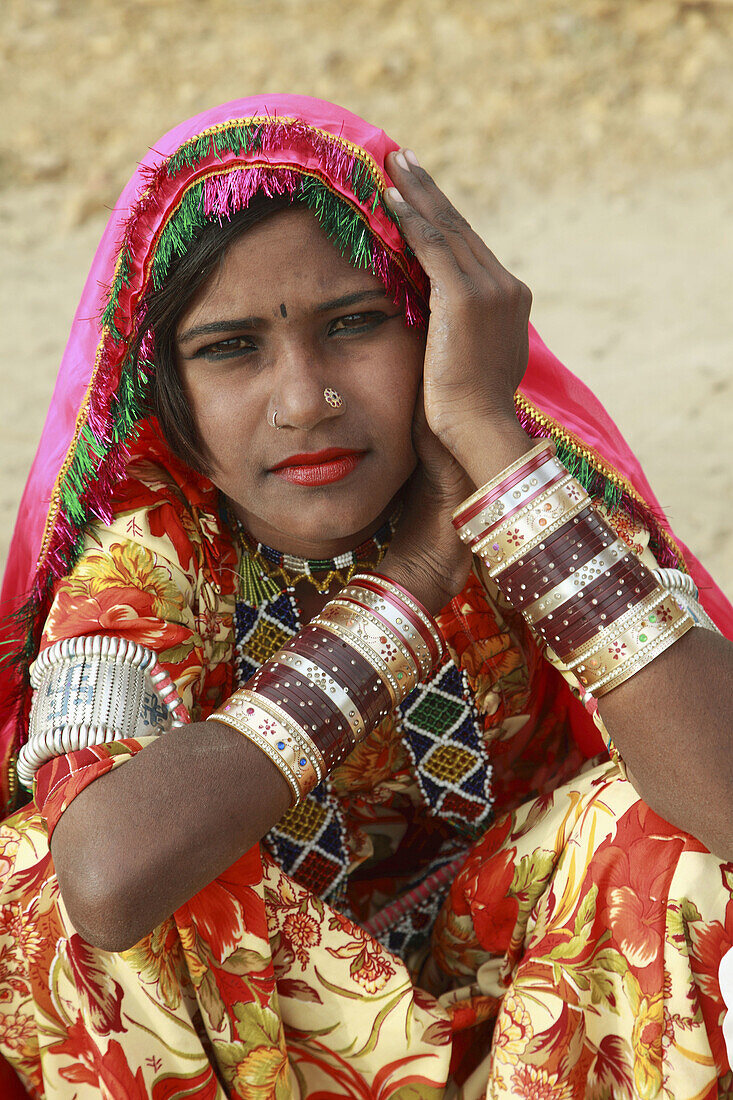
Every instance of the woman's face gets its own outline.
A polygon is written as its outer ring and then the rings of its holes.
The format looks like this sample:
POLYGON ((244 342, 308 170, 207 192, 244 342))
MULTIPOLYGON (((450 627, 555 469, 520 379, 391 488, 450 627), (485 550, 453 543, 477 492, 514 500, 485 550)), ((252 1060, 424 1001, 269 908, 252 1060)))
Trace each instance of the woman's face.
POLYGON ((393 499, 416 465, 410 430, 424 359, 424 332, 406 324, 402 310, 391 302, 379 280, 369 272, 356 269, 338 253, 311 212, 295 207, 254 226, 231 245, 215 271, 183 313, 176 331, 177 363, 200 437, 211 457, 213 482, 227 495, 240 519, 255 538, 279 549, 311 557, 331 556, 354 546, 372 533, 389 512, 393 499), (342 407, 330 406, 323 395, 328 387, 342 397, 342 407), (342 455, 320 455, 334 449, 342 455))

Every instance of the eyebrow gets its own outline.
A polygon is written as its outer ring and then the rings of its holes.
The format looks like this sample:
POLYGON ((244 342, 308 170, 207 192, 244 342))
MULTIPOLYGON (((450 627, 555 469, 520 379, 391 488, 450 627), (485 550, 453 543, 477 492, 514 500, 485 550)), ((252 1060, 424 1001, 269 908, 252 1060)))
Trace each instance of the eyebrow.
POLYGON ((243 328, 253 328, 265 323, 264 318, 254 317, 245 317, 247 318, 227 319, 192 327, 181 334, 178 338, 178 342, 182 344, 200 336, 215 334, 243 328))
MULTIPOLYGON (((243 318, 223 320, 195 326, 184 331, 177 339, 180 344, 186 343, 197 337, 221 333, 238 329, 254 328, 268 323, 264 318, 253 316, 243 318)), ((386 293, 383 289, 375 288, 356 292, 319 304, 314 311, 319 314, 365 302, 385 298, 386 293)))
POLYGON ((330 311, 334 309, 346 307, 359 303, 372 300, 383 299, 386 295, 386 291, 382 288, 371 288, 368 290, 360 291, 323 303, 316 308, 316 313, 321 313, 330 311))

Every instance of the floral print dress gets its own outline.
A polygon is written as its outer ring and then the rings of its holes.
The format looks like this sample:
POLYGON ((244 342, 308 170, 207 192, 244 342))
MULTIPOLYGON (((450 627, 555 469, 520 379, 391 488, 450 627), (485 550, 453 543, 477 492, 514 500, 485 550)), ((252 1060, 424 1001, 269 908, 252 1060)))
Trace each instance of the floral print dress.
MULTIPOLYGON (((71 926, 55 876, 48 841, 60 816, 84 787, 144 749, 146 738, 103 745, 56 759, 39 770, 34 800, 0 826, 0 1049, 32 1097, 128 1100, 312 1098, 475 1098, 699 1100, 733 1094, 721 1025, 724 1008, 716 975, 721 957, 733 944, 733 865, 721 862, 646 806, 606 754, 587 761, 572 733, 588 729, 587 717, 561 676, 544 660, 519 617, 474 576, 438 619, 453 659, 466 673, 482 720, 496 806, 492 825, 468 846, 423 950, 405 961, 384 948, 365 926, 400 890, 405 865, 414 871, 451 829, 425 807, 395 720, 384 721, 331 776, 331 785, 347 822, 349 859, 348 916, 284 873, 264 847, 255 847, 128 952, 109 953, 90 947, 71 926)), ((157 451, 154 437, 144 438, 114 501, 115 521, 91 531, 78 566, 57 588, 42 643, 99 632, 122 636, 154 649, 174 680, 192 721, 206 717, 232 689, 237 552, 219 516, 215 495, 157 451)), ((621 512, 608 517, 638 553, 648 554, 645 531, 621 512)))

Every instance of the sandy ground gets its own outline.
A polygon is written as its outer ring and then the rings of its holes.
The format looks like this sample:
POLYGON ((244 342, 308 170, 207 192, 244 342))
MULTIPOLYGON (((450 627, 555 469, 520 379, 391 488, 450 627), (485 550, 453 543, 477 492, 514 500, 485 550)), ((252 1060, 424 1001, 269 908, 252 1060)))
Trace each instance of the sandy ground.
POLYGON ((357 5, 335 0, 188 0, 143 2, 8 0, 0 33, 0 100, 5 105, 0 160, 0 230, 3 238, 0 470, 0 565, 4 559, 18 501, 42 423, 76 302, 108 210, 137 158, 166 128, 208 105, 264 89, 289 90, 337 100, 385 127, 400 141, 412 146, 504 262, 534 289, 533 320, 552 348, 600 395, 637 451, 673 524, 733 598, 733 460, 733 325, 729 301, 733 284, 733 4, 727 0, 640 0, 519 5, 515 0, 363 0, 357 5))

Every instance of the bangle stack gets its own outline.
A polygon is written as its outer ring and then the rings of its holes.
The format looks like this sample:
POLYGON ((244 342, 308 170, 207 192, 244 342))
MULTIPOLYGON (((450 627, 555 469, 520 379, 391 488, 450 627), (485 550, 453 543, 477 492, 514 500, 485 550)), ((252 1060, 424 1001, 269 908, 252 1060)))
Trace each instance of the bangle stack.
POLYGON ((159 665, 156 652, 126 639, 101 634, 60 640, 41 651, 29 670, 33 693, 28 741, 20 749, 17 767, 19 781, 30 791, 37 769, 55 757, 115 741, 159 734, 188 721, 188 714, 166 669, 159 665))
POLYGON ((303 629, 262 666, 253 678, 209 717, 237 729, 273 761, 286 779, 297 803, 324 778, 371 729, 437 668, 444 656, 444 644, 432 617, 413 596, 384 576, 359 574, 303 629))
POLYGON ((559 657, 565 670, 574 672, 585 691, 584 700, 597 699, 627 680, 682 636, 695 623, 684 605, 666 590, 594 508, 588 494, 557 459, 553 442, 544 440, 471 497, 454 513, 453 522, 461 539, 485 562, 488 572, 504 595, 559 657))

